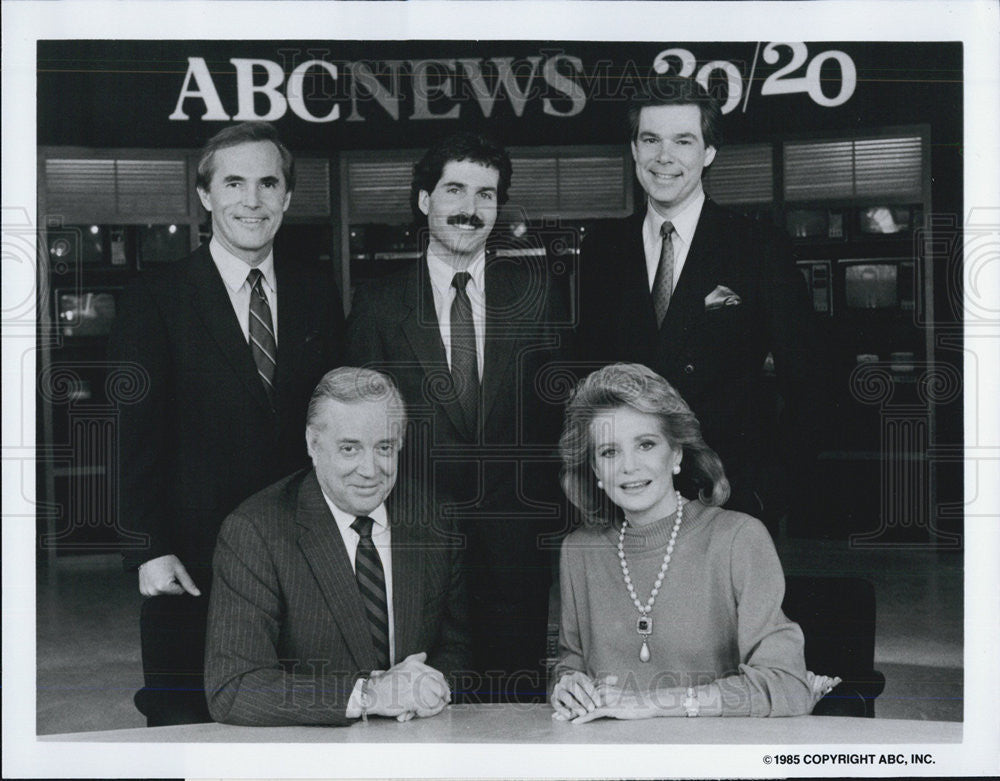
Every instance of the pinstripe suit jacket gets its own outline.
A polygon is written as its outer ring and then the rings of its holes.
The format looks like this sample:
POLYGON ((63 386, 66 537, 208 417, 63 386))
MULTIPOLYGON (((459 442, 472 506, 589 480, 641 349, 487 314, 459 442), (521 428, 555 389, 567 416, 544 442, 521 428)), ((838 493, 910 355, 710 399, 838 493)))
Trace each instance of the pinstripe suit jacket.
MULTIPOLYGON (((297 472, 248 499, 225 520, 216 547, 206 649, 206 692, 212 717, 220 722, 256 726, 277 726, 301 724, 348 725, 345 709, 356 680, 376 666, 376 657, 355 577, 342 537, 323 497, 314 469, 297 472)), ((468 645, 459 539, 431 512, 422 497, 407 484, 398 484, 386 502, 391 531, 394 625, 396 660, 426 650, 429 664, 447 675, 467 668, 468 645)))

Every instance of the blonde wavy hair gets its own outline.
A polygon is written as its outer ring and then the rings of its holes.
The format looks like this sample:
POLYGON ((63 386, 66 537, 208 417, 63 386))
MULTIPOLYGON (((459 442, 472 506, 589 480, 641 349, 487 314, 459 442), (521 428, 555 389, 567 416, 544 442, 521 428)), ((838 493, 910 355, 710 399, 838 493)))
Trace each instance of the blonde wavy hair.
POLYGON ((565 410, 564 425, 559 445, 562 460, 561 485, 568 499, 582 512, 586 525, 607 526, 621 517, 621 511, 598 486, 593 469, 593 444, 590 424, 596 415, 624 407, 656 416, 662 432, 673 449, 681 448, 683 452, 683 469, 674 481, 678 490, 689 498, 696 496, 705 504, 719 506, 729 498, 730 488, 721 460, 702 438, 700 424, 688 405, 672 385, 643 364, 616 363, 593 372, 577 384, 565 410))

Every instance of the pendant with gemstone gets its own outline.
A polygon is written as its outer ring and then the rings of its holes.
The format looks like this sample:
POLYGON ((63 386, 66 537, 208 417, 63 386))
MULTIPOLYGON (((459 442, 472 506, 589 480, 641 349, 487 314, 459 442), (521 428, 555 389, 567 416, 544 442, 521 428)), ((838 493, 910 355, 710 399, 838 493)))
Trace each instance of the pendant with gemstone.
POLYGON ((644 663, 649 662, 651 657, 646 638, 652 634, 653 626, 652 618, 647 615, 641 615, 637 620, 636 629, 637 633, 643 637, 642 644, 639 654, 639 660, 644 663))
POLYGON ((664 558, 650 595, 645 606, 640 603, 630 576, 624 546, 626 531, 629 524, 628 518, 623 519, 618 535, 617 552, 626 589, 633 604, 639 613, 636 628, 637 634, 643 639, 638 659, 645 664, 652 658, 647 641, 653 630, 653 621, 649 614, 652 609, 669 566, 675 543, 683 518, 684 500, 679 491, 675 491, 676 501, 676 517, 664 558))

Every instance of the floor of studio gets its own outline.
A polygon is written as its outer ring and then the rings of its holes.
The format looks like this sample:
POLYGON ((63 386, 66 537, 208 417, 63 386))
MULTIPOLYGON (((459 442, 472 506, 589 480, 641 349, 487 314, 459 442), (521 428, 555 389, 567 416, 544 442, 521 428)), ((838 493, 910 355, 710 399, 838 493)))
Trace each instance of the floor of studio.
MULTIPOLYGON (((887 677, 885 690, 875 703, 878 718, 961 721, 963 712, 963 570, 961 553, 892 548, 858 551, 842 541, 780 538, 777 547, 787 574, 849 575, 867 578, 875 585, 877 602, 876 667, 887 677)), ((117 555, 59 557, 53 567, 39 567, 37 582, 37 734, 48 734, 141 727, 145 720, 132 704, 132 695, 142 682, 139 648, 138 612, 141 601, 134 576, 122 572, 117 555)))

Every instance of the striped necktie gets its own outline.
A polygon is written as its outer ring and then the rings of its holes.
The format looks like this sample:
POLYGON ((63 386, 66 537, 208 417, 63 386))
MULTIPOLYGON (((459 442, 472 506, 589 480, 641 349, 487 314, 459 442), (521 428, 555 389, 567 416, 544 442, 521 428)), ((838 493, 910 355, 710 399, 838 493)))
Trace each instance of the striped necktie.
POLYGON ((660 256, 652 287, 652 295, 658 328, 660 327, 667 311, 672 293, 674 272, 674 255, 672 241, 672 234, 675 228, 670 221, 664 221, 661 226, 662 243, 660 256))
POLYGON ((390 666, 389 651, 389 627, 386 589, 383 566, 372 538, 373 519, 366 516, 360 516, 350 525, 360 537, 355 558, 355 567, 357 583, 361 594, 377 658, 377 669, 388 670, 390 666))
POLYGON ((259 375, 263 383, 272 407, 274 406, 274 381, 277 351, 271 310, 263 289, 263 275, 259 269, 255 268, 249 272, 247 280, 251 287, 249 314, 249 337, 252 355, 259 375))

